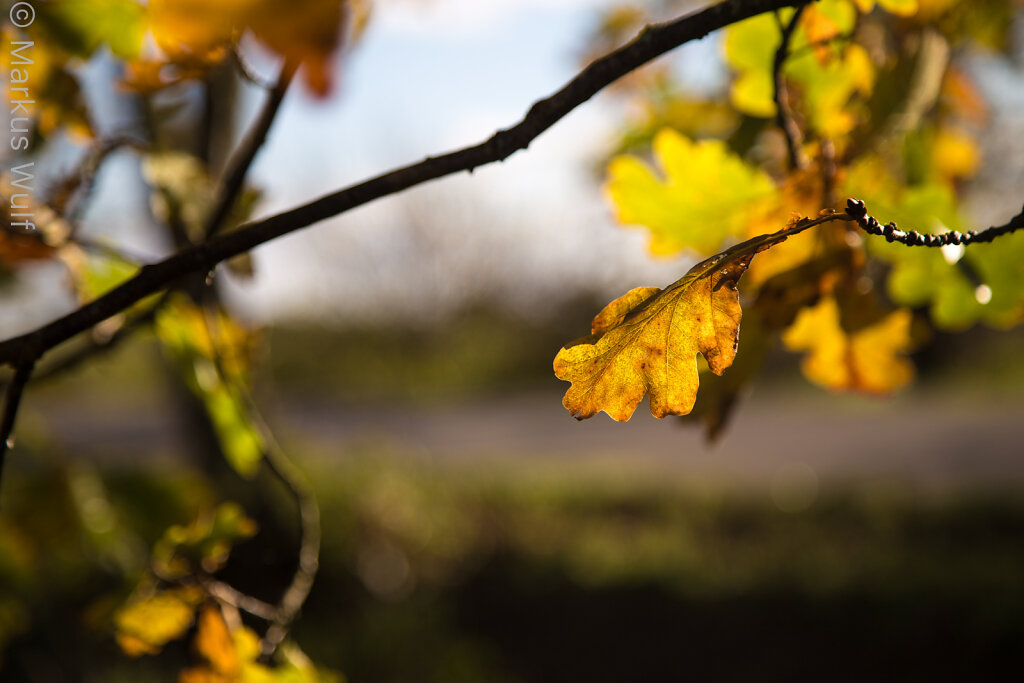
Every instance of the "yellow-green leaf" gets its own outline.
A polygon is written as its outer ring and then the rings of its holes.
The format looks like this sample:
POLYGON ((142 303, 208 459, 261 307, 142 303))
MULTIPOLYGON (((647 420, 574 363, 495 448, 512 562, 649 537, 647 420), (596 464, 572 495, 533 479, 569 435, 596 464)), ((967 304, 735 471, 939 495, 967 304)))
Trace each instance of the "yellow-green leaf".
MULTIPOLYGON (((766 119, 775 116, 774 87, 771 71, 775 52, 781 39, 778 21, 771 14, 762 14, 732 25, 725 31, 724 50, 727 63, 738 73, 730 91, 730 101, 740 112, 766 119)), ((779 17, 782 21, 788 22, 792 15, 792 9, 781 10, 779 17)))
MULTIPOLYGON (((808 7, 791 40, 789 57, 783 68, 783 75, 797 86, 792 94, 800 94, 799 109, 815 130, 829 137, 837 137, 848 133, 856 121, 848 106, 854 94, 868 95, 873 87, 874 67, 865 50, 854 43, 841 48, 821 43, 823 39, 847 34, 853 29, 857 13, 848 0, 822 0, 808 7)), ((779 22, 788 23, 793 11, 780 12, 779 18, 769 14, 762 14, 729 27, 724 41, 726 60, 736 75, 730 91, 731 102, 739 110, 754 117, 769 118, 775 116, 773 67, 775 54, 781 40, 779 22)))
POLYGON ((660 175, 641 159, 631 156, 620 156, 610 161, 606 188, 621 223, 646 226, 651 232, 650 250, 656 254, 668 256, 689 248, 705 257, 719 250, 726 239, 742 235, 748 223, 761 206, 775 197, 776 188, 768 176, 730 151, 723 141, 711 140, 695 142, 670 129, 664 129, 654 137, 653 152, 661 171, 660 175))
POLYGON ((183 589, 176 589, 157 593, 151 596, 126 605, 115 614, 116 639, 123 651, 130 656, 139 656, 145 654, 156 654, 167 642, 182 637, 192 624, 195 607, 196 596, 190 592, 183 589))
POLYGON ((208 313, 182 296, 159 310, 155 327, 158 337, 166 349, 176 357, 191 389, 203 401, 218 436, 224 454, 230 465, 245 477, 254 476, 262 459, 265 448, 263 435, 252 419, 243 394, 248 370, 249 334, 220 310, 208 313))
POLYGON ((588 418, 603 410, 617 421, 628 420, 646 393, 650 395, 650 410, 657 417, 688 414, 694 406, 699 382, 696 354, 703 354, 709 368, 718 375, 731 365, 736 354, 741 313, 736 286, 754 255, 817 223, 813 221, 799 221, 778 232, 753 238, 694 266, 685 276, 662 291, 652 287, 635 289, 609 304, 594 320, 593 334, 562 347, 554 361, 555 376, 572 383, 562 403, 578 420, 588 418))

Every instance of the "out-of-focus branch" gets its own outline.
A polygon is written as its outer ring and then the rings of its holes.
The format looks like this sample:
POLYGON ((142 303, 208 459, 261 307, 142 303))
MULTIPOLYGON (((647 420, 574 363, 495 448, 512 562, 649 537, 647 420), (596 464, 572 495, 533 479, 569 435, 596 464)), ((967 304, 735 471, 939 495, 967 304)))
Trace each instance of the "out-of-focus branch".
POLYGON ((261 642, 261 656, 268 661, 286 637, 292 623, 298 615, 308 596, 318 571, 321 540, 320 509, 316 496, 303 474, 289 459, 260 412, 255 400, 244 384, 228 373, 223 362, 224 354, 209 314, 209 310, 205 308, 203 319, 213 352, 212 359, 218 377, 239 403, 243 404, 247 419, 258 429, 264 444, 263 459, 269 470, 284 486, 295 501, 299 513, 300 531, 300 543, 297 568, 290 582, 268 619, 270 624, 261 642))
POLYGON ((277 81, 270 93, 256 121, 235 153, 229 160, 218 202, 210 216, 204 229, 204 238, 208 239, 223 227, 224 222, 233 208, 241 191, 245 177, 257 153, 262 146, 297 69, 297 63, 288 61, 283 66, 277 81))
POLYGON ((950 57, 950 47, 946 38, 933 28, 925 28, 921 33, 913 73, 900 107, 890 115, 883 132, 879 138, 879 145, 890 146, 894 140, 900 140, 908 133, 917 128, 921 120, 934 105, 940 94, 942 82, 950 57))
POLYGON ((777 122, 785 137, 787 152, 791 167, 801 169, 806 166, 807 160, 802 150, 803 136, 790 106, 788 86, 782 70, 788 56, 791 39, 806 7, 806 3, 798 5, 788 23, 783 24, 778 12, 776 16, 779 21, 781 33, 780 43, 775 52, 773 63, 774 98, 777 112, 777 122))
POLYGON ((272 605, 263 601, 241 592, 228 584, 211 578, 207 576, 200 575, 199 580, 205 590, 215 599, 233 607, 247 612, 262 619, 270 621, 276 617, 277 609, 272 605))
POLYGON ((34 331, 0 342, 0 363, 14 364, 26 348, 49 349, 69 339, 145 297, 163 289, 187 274, 209 270, 222 261, 245 252, 256 246, 370 202, 437 178, 505 159, 518 150, 524 149, 537 137, 574 109, 611 83, 675 47, 747 18, 795 4, 792 0, 728 0, 667 23, 647 27, 630 43, 591 63, 556 93, 534 104, 524 118, 511 128, 499 131, 484 142, 385 173, 280 214, 249 224, 227 234, 220 234, 201 244, 184 250, 158 263, 143 268, 136 276, 92 302, 34 331))
POLYGON ((289 585, 278 603, 277 612, 261 642, 261 650, 263 658, 270 658, 287 635, 292 623, 298 615, 309 594, 318 571, 321 540, 320 509, 315 495, 308 482, 299 470, 288 458, 270 434, 264 429, 269 445, 265 454, 265 461, 270 471, 279 479, 296 501, 300 517, 301 535, 297 568, 289 585))
POLYGON ((15 373, 11 381, 6 388, 2 416, 0 420, 0 482, 2 482, 3 469, 7 452, 13 445, 13 431, 24 388, 31 377, 36 358, 30 357, 16 366, 15 373))
POLYGON ((142 311, 132 317, 111 334, 102 339, 93 339, 55 362, 45 365, 33 378, 34 383, 50 380, 78 367, 83 363, 95 357, 111 352, 120 346, 120 344, 140 330, 153 322, 160 309, 164 306, 168 297, 166 293, 142 311))

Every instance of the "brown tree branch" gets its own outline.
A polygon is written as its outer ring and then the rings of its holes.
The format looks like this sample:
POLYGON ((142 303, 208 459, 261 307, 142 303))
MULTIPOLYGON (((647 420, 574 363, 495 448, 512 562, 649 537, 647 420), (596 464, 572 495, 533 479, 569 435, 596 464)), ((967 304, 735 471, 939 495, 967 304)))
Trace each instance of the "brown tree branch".
POLYGON ((257 120, 236 152, 229 161, 222 186, 218 203, 208 219, 204 231, 204 237, 209 240, 221 227, 233 208, 241 191, 244 180, 253 160, 264 142, 297 68, 297 63, 288 60, 283 66, 281 72, 262 109, 257 120))
POLYGON ((518 150, 526 148, 537 137, 574 109, 611 83, 675 47, 747 18, 795 4, 792 0, 728 0, 669 22, 647 27, 630 43, 591 63, 558 92, 534 104, 523 119, 513 127, 499 131, 482 143, 400 168, 333 193, 291 210, 245 226, 233 232, 216 236, 204 243, 184 250, 158 263, 143 267, 136 276, 92 302, 32 332, 0 342, 0 363, 13 364, 28 349, 46 351, 78 334, 145 297, 169 286, 184 275, 211 269, 218 263, 271 240, 373 201, 434 179, 505 159, 518 150))
POLYGON ((807 160, 802 150, 803 135, 790 107, 788 86, 782 72, 785 62, 789 55, 790 42, 807 4, 798 5, 788 23, 784 24, 776 11, 781 33, 780 43, 775 52, 773 63, 774 98, 777 112, 776 120, 785 137, 787 152, 791 167, 798 169, 806 168, 807 160))
POLYGON ((212 360, 219 379, 227 388, 237 402, 243 405, 247 418, 259 431, 264 443, 263 460, 271 474, 275 476, 294 498, 299 513, 300 543, 297 568, 277 604, 266 618, 269 622, 269 627, 261 642, 261 658, 270 660, 289 632, 292 623, 297 617, 309 594, 318 572, 321 541, 320 507, 315 494, 302 473, 289 458, 276 439, 251 393, 245 385, 226 370, 223 360, 225 356, 223 347, 220 343, 208 307, 204 307, 203 321, 213 350, 212 360))
POLYGON ((17 365, 14 376, 6 388, 2 416, 0 420, 0 482, 2 482, 3 467, 8 449, 13 446, 13 431, 24 388, 31 377, 35 362, 35 357, 29 357, 17 365))
POLYGON ((1005 224, 984 229, 965 232, 952 231, 939 234, 924 234, 913 230, 907 231, 900 230, 893 221, 883 226, 877 219, 868 214, 863 200, 847 199, 847 215, 857 222, 858 226, 868 234, 883 236, 890 242, 898 242, 907 246, 941 247, 949 245, 964 245, 991 242, 1003 235, 1024 229, 1024 208, 1005 224))

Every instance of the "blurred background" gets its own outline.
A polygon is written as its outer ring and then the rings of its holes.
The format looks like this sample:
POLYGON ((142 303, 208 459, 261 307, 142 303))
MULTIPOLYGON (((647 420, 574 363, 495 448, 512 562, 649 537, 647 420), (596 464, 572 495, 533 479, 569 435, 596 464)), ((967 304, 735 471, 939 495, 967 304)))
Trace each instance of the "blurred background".
MULTIPOLYGON (((652 418, 643 404, 627 424, 605 416, 578 423, 560 405, 566 384, 554 378, 550 362, 562 344, 583 334, 602 305, 632 287, 672 283, 694 260, 651 258, 644 233, 617 225, 602 193, 603 165, 619 148, 634 105, 614 92, 599 95, 508 161, 413 189, 258 248, 248 276, 222 269, 217 280, 226 304, 254 333, 253 394, 284 452, 307 474, 321 502, 324 534, 320 574, 293 635, 313 661, 354 681, 635 681, 771 679, 1007 680, 1020 673, 1024 630, 1024 336, 1019 330, 936 333, 914 356, 917 382, 893 398, 830 395, 801 378, 798 356, 777 349, 718 440, 709 443, 698 425, 652 418)), ((261 530, 237 546, 219 577, 244 591, 272 600, 294 570, 298 524, 286 492, 264 472, 245 482, 217 456, 208 428, 153 334, 146 331, 110 352, 29 388, 19 419, 16 448, 6 466, 0 514, 0 676, 9 681, 168 681, 191 655, 186 642, 170 643, 159 658, 128 659, 119 652, 103 617, 126 594, 163 530, 222 500, 236 500, 261 530)), ((532 102, 562 86, 589 54, 610 0, 380 1, 357 45, 337 55, 337 88, 325 99, 296 84, 288 94, 249 178, 260 193, 253 217, 264 217, 398 165, 475 142, 517 121, 532 102)), ((978 226, 1001 222, 1019 210, 1024 128, 1020 49, 1008 59, 979 49, 964 58, 991 108, 982 169, 963 201, 978 226)), ((105 163, 82 223, 83 234, 152 261, 172 248, 155 225, 138 153, 124 148, 105 163)), ((77 305, 63 284, 65 265, 49 262, 18 267, 0 287, 0 331, 5 338, 47 322, 77 305)), ((101 136, 131 132, 137 113, 113 82, 117 61, 101 53, 81 66, 80 77, 101 136)), ((668 60, 675 79, 693 93, 720 93, 729 83, 717 35, 675 51, 668 60)), ((213 157, 224 157, 260 107, 262 92, 250 82, 225 84, 213 157)), ((248 67, 272 81, 279 64, 260 44, 242 42, 248 67)), ((55 177, 80 160, 69 140, 37 164, 55 177)), ((173 116, 187 122, 196 103, 182 89, 173 116)))

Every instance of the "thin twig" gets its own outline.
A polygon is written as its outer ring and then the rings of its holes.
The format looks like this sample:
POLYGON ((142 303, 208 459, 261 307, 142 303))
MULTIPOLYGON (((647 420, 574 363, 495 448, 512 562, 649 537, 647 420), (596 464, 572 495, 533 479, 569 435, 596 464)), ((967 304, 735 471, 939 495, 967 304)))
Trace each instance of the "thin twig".
POLYGON ((774 97, 777 113, 777 123, 784 134, 790 166, 799 169, 806 168, 807 160, 802 150, 803 136, 790 107, 788 86, 782 70, 789 53, 790 42, 807 4, 798 5, 788 23, 783 24, 777 10, 776 15, 779 22, 781 33, 780 43, 775 52, 773 63, 774 97))
POLYGON ((239 591, 229 584, 204 575, 200 575, 200 582, 206 591, 217 600, 265 620, 270 621, 275 620, 278 610, 275 606, 239 591))
POLYGON ((883 226, 877 219, 868 214, 864 201, 851 198, 847 200, 847 213, 867 234, 884 236, 888 242, 898 242, 907 246, 941 247, 949 245, 966 245, 991 242, 1001 236, 1024 228, 1024 209, 1005 224, 984 229, 965 232, 951 231, 939 234, 924 234, 913 230, 901 231, 893 221, 883 226))
POLYGON ((241 51, 238 45, 234 45, 231 52, 234 62, 237 67, 239 72, 243 79, 264 90, 271 90, 275 83, 258 74, 246 60, 241 51))
POLYGON ((17 365, 14 376, 6 388, 2 417, 0 421, 0 482, 2 482, 3 469, 8 449, 13 447, 13 431, 24 388, 31 377, 35 362, 35 358, 31 357, 17 365))
POLYGON ((789 53, 789 57, 795 58, 817 49, 830 46, 840 42, 847 42, 853 40, 855 33, 851 32, 833 35, 829 37, 809 42, 796 49, 791 49, 789 53))
POLYGON ((556 93, 534 104, 524 118, 512 128, 499 131, 484 142, 385 173, 285 212, 214 237, 202 244, 185 249, 161 262, 145 267, 136 276, 92 302, 31 332, 0 342, 0 363, 13 364, 25 348, 50 349, 124 309, 139 300, 166 287, 185 274, 209 270, 222 261, 245 252, 256 246, 383 197, 397 193, 428 181, 505 159, 531 142, 574 109, 613 82, 675 47, 747 18, 794 4, 791 0, 728 0, 667 23, 647 27, 632 42, 593 62, 556 93))
POLYGON ((133 253, 103 241, 77 235, 74 235, 68 239, 68 243, 78 246, 85 250, 93 253, 100 254, 114 260, 119 260, 132 265, 141 267, 150 260, 138 253, 133 253))
MULTIPOLYGON (((147 149, 146 141, 127 135, 120 135, 108 139, 99 141, 87 154, 80 166, 77 192, 78 198, 65 216, 66 220, 72 225, 77 225, 86 211, 89 201, 92 196, 96 178, 100 168, 109 155, 125 147, 138 151, 147 149)), ((68 185, 72 180, 68 179, 63 182, 68 185)))
POLYGON ((261 651, 264 658, 271 657, 288 633, 292 623, 298 615, 309 594, 318 571, 321 540, 320 510, 317 499, 310 485, 301 472, 286 456, 271 434, 264 433, 269 445, 265 454, 265 461, 270 472, 276 476, 294 497, 299 511, 301 531, 298 566, 289 585, 278 602, 278 612, 261 642, 261 651))
POLYGON ((258 428, 264 444, 263 459, 269 470, 285 487, 294 498, 299 512, 300 532, 300 543, 297 568, 276 606, 267 631, 261 642, 261 656, 268 661, 286 637, 292 623, 298 615, 308 596, 318 572, 321 538, 320 509, 316 496, 302 472, 294 465, 278 442, 249 390, 226 371, 223 360, 225 354, 212 323, 209 309, 204 309, 203 321, 212 347, 212 361, 219 379, 238 402, 244 403, 247 419, 258 428))
POLYGON ((160 310, 166 304, 169 293, 165 292, 162 296, 144 310, 129 319, 114 332, 102 340, 94 339, 54 362, 47 365, 34 375, 33 382, 37 383, 51 380, 77 367, 89 359, 111 352, 132 335, 152 323, 160 310))
POLYGON ((838 171, 835 146, 831 138, 823 137, 820 143, 820 147, 822 178, 822 189, 823 205, 826 207, 833 207, 836 202, 836 178, 838 171))
POLYGON ((277 82, 270 92, 257 120, 236 152, 229 161, 222 186, 218 203, 208 220, 204 229, 204 239, 208 239, 223 227, 223 223, 234 207, 242 188, 245 177, 256 155, 264 142, 295 73, 297 66, 296 62, 288 61, 283 66, 277 82))

